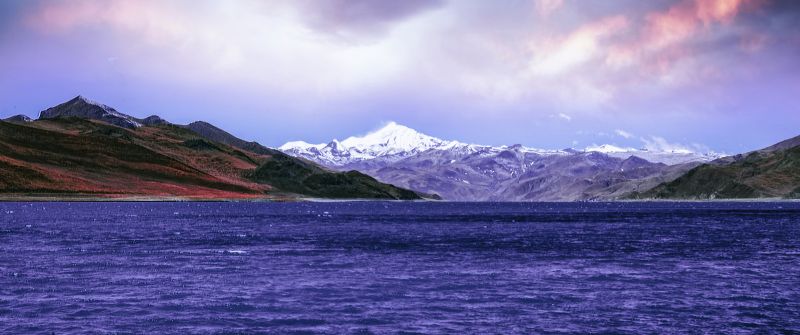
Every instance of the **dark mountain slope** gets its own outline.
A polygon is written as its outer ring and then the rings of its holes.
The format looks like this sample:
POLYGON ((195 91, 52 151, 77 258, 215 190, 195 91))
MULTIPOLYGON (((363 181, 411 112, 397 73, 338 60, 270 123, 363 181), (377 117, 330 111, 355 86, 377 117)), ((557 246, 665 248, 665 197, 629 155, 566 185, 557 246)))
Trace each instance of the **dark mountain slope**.
POLYGON ((285 155, 277 150, 265 147, 256 142, 249 142, 241 139, 213 125, 203 121, 198 121, 182 127, 184 127, 191 130, 210 140, 226 144, 238 148, 264 155, 277 155, 275 154, 285 155))
POLYGON ((800 136, 797 136, 790 139, 785 140, 773 145, 763 149, 756 151, 762 153, 768 153, 785 150, 794 148, 800 146, 800 136))
POLYGON ((113 108, 90 100, 82 96, 78 96, 68 101, 40 112, 39 119, 48 119, 72 117, 101 121, 124 128, 134 129, 143 125, 140 121, 130 116, 118 112, 113 108))
POLYGON ((382 199, 389 198, 410 200, 421 198, 414 192, 387 184, 380 183, 375 179, 357 171, 339 172, 331 172, 306 161, 302 161, 286 155, 274 156, 255 171, 253 179, 258 182, 268 183, 279 189, 289 192, 319 197, 334 198, 359 198, 382 199))
POLYGON ((796 137, 767 148, 749 153, 736 158, 696 167, 674 181, 662 184, 642 194, 634 194, 633 198, 682 199, 730 199, 753 198, 800 198, 800 137, 796 137))
POLYGON ((191 126, 175 126, 156 116, 139 119, 120 113, 110 107, 79 97, 42 112, 42 119, 30 122, 0 122, 0 195, 48 194, 56 197, 70 194, 106 197, 126 197, 133 196, 213 199, 228 198, 281 198, 303 196, 330 198, 421 199, 416 193, 378 182, 368 176, 355 172, 342 173, 329 171, 312 163, 293 158, 253 142, 246 142, 208 123, 195 123, 191 126))
POLYGON ((76 118, 34 121, 29 126, 0 122, 0 182, 0 193, 74 193, 120 195, 137 195, 244 198, 261 196, 267 188, 257 184, 237 181, 236 172, 256 166, 226 152, 216 154, 198 153, 194 150, 182 146, 184 137, 179 134, 170 134, 164 129, 135 132, 123 128, 76 118), (210 161, 217 163, 206 167, 197 163, 210 161), (232 168, 225 173, 219 172, 227 166, 232 168), (180 138, 171 142, 170 138, 180 138))

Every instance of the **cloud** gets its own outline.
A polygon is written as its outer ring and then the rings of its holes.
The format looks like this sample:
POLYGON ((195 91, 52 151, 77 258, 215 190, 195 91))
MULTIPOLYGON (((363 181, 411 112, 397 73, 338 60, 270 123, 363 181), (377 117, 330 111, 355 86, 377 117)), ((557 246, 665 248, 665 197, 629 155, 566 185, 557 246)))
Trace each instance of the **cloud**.
POLYGON ((393 56, 399 54, 407 45, 404 39, 374 41, 365 44, 326 39, 323 26, 333 30, 356 28, 370 31, 383 29, 389 24, 409 17, 439 1, 407 1, 392 5, 387 2, 354 1, 340 7, 338 1, 301 2, 281 1, 238 1, 234 2, 196 1, 189 2, 173 1, 74 0, 43 2, 30 11, 24 20, 31 29, 52 37, 85 36, 82 40, 91 40, 92 47, 104 46, 113 50, 120 64, 119 71, 128 71, 139 76, 148 75, 193 83, 227 81, 272 92, 282 92, 286 94, 341 95, 351 91, 360 91, 376 83, 390 82, 411 59, 393 56), (306 17, 320 25, 317 29, 310 29, 306 17), (344 28, 346 22, 353 22, 344 28))
MULTIPOLYGON (((714 64, 699 64, 673 70, 678 59, 692 56, 692 43, 697 31, 719 24, 728 24, 754 0, 681 0, 664 10, 639 12, 625 8, 601 11, 602 4, 579 4, 557 0, 537 0, 525 6, 436 0, 383 1, 362 0, 191 2, 169 1, 74 0, 67 2, 42 2, 28 19, 29 25, 40 31, 62 35, 93 29, 110 32, 125 49, 139 48, 142 53, 188 63, 177 66, 183 76, 215 71, 209 80, 222 74, 250 80, 275 82, 269 88, 321 91, 339 95, 343 91, 361 92, 379 85, 405 83, 427 93, 435 89, 447 94, 466 95, 512 103, 524 103, 533 99, 574 113, 578 110, 596 110, 619 101, 618 92, 628 87, 645 89, 663 79, 714 72, 714 64), (540 15, 565 15, 585 9, 586 20, 535 20, 540 15), (631 27, 645 23, 641 33, 631 27), (143 50, 142 44, 155 50, 143 50), (648 76, 657 71, 661 76, 648 76)), ((764 38, 752 38, 740 47, 751 51, 763 48, 764 38)), ((139 55, 129 55, 128 59, 143 58, 139 55)))
MULTIPOLYGON (((216 14, 223 18, 228 13, 241 14, 263 14, 267 16, 263 22, 238 22, 242 23, 269 24, 278 16, 284 15, 288 9, 302 22, 318 32, 329 34, 351 34, 378 35, 387 30, 389 26, 429 10, 443 6, 443 0, 372 1, 368 0, 330 0, 264 1, 266 2, 242 0, 237 3, 223 3, 211 1, 194 1, 188 2, 174 1, 168 2, 148 0, 129 1, 119 0, 74 0, 72 1, 49 1, 35 2, 36 8, 28 18, 29 24, 39 29, 55 32, 64 32, 78 27, 108 24, 131 29, 150 29, 169 34, 177 27, 191 28, 205 22, 187 22, 182 20, 200 14, 206 16, 216 14), (209 9, 214 10, 210 13, 202 13, 209 9)), ((209 20, 214 21, 214 17, 204 17, 209 20)))
POLYGON ((148 0, 134 1, 111 0, 105 1, 82 0, 73 1, 50 1, 38 2, 37 8, 28 15, 25 20, 29 26, 41 31, 54 34, 68 34, 79 28, 89 28, 101 26, 108 26, 118 29, 141 32, 149 39, 157 39, 161 36, 168 38, 178 35, 190 34, 186 20, 187 14, 184 8, 166 3, 148 0))
POLYGON ((558 117, 565 120, 569 122, 570 121, 572 120, 572 117, 564 113, 560 113, 559 112, 558 117))
POLYGON ((585 25, 562 39, 540 45, 533 51, 537 53, 531 63, 530 68, 534 75, 544 75, 549 76, 561 74, 587 62, 593 59, 602 49, 601 43, 606 38, 615 34, 628 26, 628 20, 623 16, 615 16, 585 25))
POLYGON ((640 139, 644 144, 644 148, 650 151, 670 152, 679 153, 692 153, 696 151, 690 149, 690 147, 682 144, 676 143, 672 143, 668 142, 665 138, 657 136, 651 136, 648 138, 641 137, 640 139))
POLYGON ((564 4, 564 0, 536 0, 535 4, 535 8, 538 15, 542 17, 546 17, 551 15, 552 13, 561 8, 564 4))
POLYGON ((326 33, 345 35, 377 35, 383 33, 390 25, 423 12, 442 6, 443 0, 414 0, 392 1, 357 0, 302 0, 297 2, 300 14, 311 27, 319 31, 326 33))
POLYGON ((616 129, 615 132, 618 135, 626 139, 632 138, 634 135, 629 132, 626 131, 621 129, 616 129))
POLYGON ((739 44, 740 48, 745 51, 749 53, 755 53, 761 51, 766 45, 770 39, 766 34, 750 33, 745 35, 741 37, 739 44))
POLYGON ((354 0, 234 1, 72 0, 38 2, 28 17, 29 28, 53 38, 70 37, 108 51, 102 58, 115 57, 115 70, 135 76, 179 81, 195 85, 210 82, 244 86, 254 91, 297 98, 299 103, 321 111, 329 109, 323 101, 335 100, 347 104, 355 100, 415 99, 434 101, 442 107, 435 112, 445 114, 462 104, 474 107, 473 119, 494 116, 542 119, 561 112, 560 118, 574 123, 590 119, 587 114, 634 114, 641 110, 663 111, 667 106, 650 107, 657 101, 670 101, 670 107, 683 103, 695 93, 681 90, 691 85, 706 86, 710 92, 731 73, 748 69, 723 66, 738 52, 770 52, 770 41, 783 40, 758 26, 746 27, 742 15, 761 7, 753 0, 684 0, 603 2, 550 0, 514 2, 423 0, 393 1, 354 0))
POLYGON ((761 3, 756 0, 683 0, 663 11, 655 11, 645 15, 644 24, 641 34, 631 42, 613 45, 610 49, 606 62, 613 66, 638 65, 643 68, 651 71, 668 72, 679 59, 692 56, 689 42, 696 39, 716 24, 731 24, 735 16, 746 8, 753 9, 761 3))

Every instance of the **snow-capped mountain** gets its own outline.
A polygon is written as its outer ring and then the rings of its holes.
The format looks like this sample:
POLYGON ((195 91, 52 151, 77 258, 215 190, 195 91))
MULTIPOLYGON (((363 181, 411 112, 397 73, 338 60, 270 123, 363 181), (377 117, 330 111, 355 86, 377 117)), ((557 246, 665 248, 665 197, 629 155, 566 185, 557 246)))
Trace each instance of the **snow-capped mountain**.
POLYGON ((669 165, 682 164, 696 162, 708 162, 725 156, 714 152, 707 152, 703 153, 692 151, 687 149, 657 150, 651 150, 644 148, 639 149, 626 147, 625 148, 607 144, 596 146, 590 146, 584 149, 585 152, 597 152, 605 154, 609 156, 625 159, 633 156, 641 158, 651 162, 663 163, 669 165))
POLYGON ((339 166, 372 160, 379 158, 386 161, 395 161, 430 150, 447 150, 455 153, 468 154, 480 153, 486 155, 496 154, 511 148, 527 153, 542 155, 567 155, 583 152, 596 152, 624 159, 634 156, 656 163, 664 163, 669 165, 708 161, 721 157, 715 154, 700 154, 688 150, 654 151, 644 149, 624 148, 611 145, 590 146, 583 150, 568 149, 562 150, 550 150, 525 147, 520 145, 506 146, 492 146, 468 144, 457 141, 445 140, 430 136, 392 121, 380 129, 359 137, 354 136, 341 141, 335 139, 328 143, 312 144, 302 141, 289 142, 277 148, 288 154, 318 162, 330 166, 339 166))
POLYGON ((350 137, 342 141, 334 140, 326 144, 310 144, 303 141, 288 142, 277 149, 292 155, 305 158, 328 165, 338 166, 356 162, 378 158, 400 159, 421 152, 432 149, 446 150, 463 144, 456 141, 447 141, 423 134, 405 126, 391 122, 382 128, 361 137, 350 137))
POLYGON ((360 137, 351 137, 341 141, 334 140, 326 144, 311 144, 299 141, 286 143, 278 149, 291 155, 308 159, 337 170, 356 170, 369 174, 381 181, 423 192, 437 194, 447 200, 520 201, 615 199, 637 191, 645 191, 663 182, 672 180, 694 166, 718 157, 714 155, 699 154, 685 150, 659 151, 618 147, 610 145, 595 146, 584 149, 544 150, 517 145, 507 146, 488 146, 445 140, 420 133, 412 129, 392 122, 380 129, 360 137))

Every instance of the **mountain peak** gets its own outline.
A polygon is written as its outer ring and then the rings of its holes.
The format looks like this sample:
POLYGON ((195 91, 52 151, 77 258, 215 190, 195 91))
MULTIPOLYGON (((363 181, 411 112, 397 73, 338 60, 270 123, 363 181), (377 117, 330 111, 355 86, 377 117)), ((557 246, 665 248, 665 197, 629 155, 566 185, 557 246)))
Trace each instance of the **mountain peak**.
POLYGON ((393 121, 390 121, 384 126, 378 130, 373 133, 386 133, 411 132, 415 132, 417 131, 408 127, 397 123, 393 121))
POLYGON ((383 144, 387 146, 397 144, 403 145, 405 141, 425 140, 436 139, 430 136, 422 134, 411 128, 390 121, 388 124, 377 130, 360 137, 353 136, 346 139, 341 143, 347 146, 351 146, 383 144))
POLYGON ((450 143, 447 141, 423 134, 411 128, 392 122, 390 122, 383 127, 360 137, 350 137, 340 142, 342 149, 352 148, 360 152, 370 152, 379 155, 386 155, 399 154, 410 152, 423 151, 435 147, 441 146, 450 143))
MULTIPOLYGON (((420 135, 427 136, 420 133, 413 129, 403 125, 401 125, 393 121, 388 123, 379 129, 371 132, 359 138, 382 138, 404 136, 409 136, 420 135)), ((355 137, 349 137, 352 138, 357 138, 355 137)))
POLYGON ((526 155, 531 154, 542 156, 556 156, 581 154, 602 155, 624 159, 634 156, 653 162, 673 164, 710 161, 720 156, 713 153, 702 154, 685 151, 657 151, 645 149, 638 149, 607 144, 595 145, 581 149, 550 150, 531 148, 518 144, 510 146, 485 146, 444 140, 421 133, 409 127, 393 122, 388 122, 378 129, 361 136, 353 136, 338 142, 312 144, 301 141, 289 142, 278 148, 288 154, 312 160, 328 166, 343 166, 353 163, 381 158, 387 161, 396 161, 432 150, 446 151, 459 155, 465 154, 489 155, 509 150, 517 151, 526 155))
POLYGON ((103 104, 96 101, 90 99, 82 95, 79 95, 74 98, 68 101, 67 103, 79 103, 92 105, 100 107, 111 108, 108 106, 103 104))
POLYGON ((63 117, 75 117, 101 121, 125 128, 134 129, 143 125, 135 118, 117 111, 111 107, 91 100, 81 95, 79 95, 74 98, 66 102, 47 109, 41 112, 39 118, 42 119, 47 119, 63 117))
POLYGON ((4 121, 14 123, 26 123, 34 121, 29 117, 25 115, 21 114, 17 115, 15 115, 2 120, 4 121))
POLYGON ((393 122, 389 122, 382 127, 363 136, 353 136, 341 141, 334 140, 326 144, 311 144, 300 141, 289 142, 278 148, 288 153, 310 158, 317 157, 332 165, 341 165, 356 161, 370 159, 378 157, 389 156, 400 158, 416 153, 435 148, 442 148, 451 147, 459 142, 444 140, 421 133, 409 127, 393 122))

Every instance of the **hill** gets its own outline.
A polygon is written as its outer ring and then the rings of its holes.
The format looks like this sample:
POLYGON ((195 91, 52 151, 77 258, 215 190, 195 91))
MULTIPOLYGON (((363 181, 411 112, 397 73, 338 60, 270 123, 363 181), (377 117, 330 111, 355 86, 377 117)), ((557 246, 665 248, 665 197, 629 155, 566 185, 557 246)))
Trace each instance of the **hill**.
POLYGON ((19 120, 0 121, 0 194, 7 199, 22 196, 122 198, 136 197, 202 199, 287 199, 307 197, 328 198, 421 199, 416 193, 376 181, 370 177, 356 172, 335 172, 251 142, 244 141, 207 123, 202 124, 227 135, 221 138, 205 131, 195 131, 189 126, 173 125, 156 116, 140 119, 134 118, 80 96, 65 103, 42 112, 40 120, 19 120))
POLYGON ((760 198, 800 198, 800 136, 799 136, 763 149, 740 155, 725 158, 696 167, 673 181, 662 184, 642 194, 634 194, 631 198, 678 199, 737 199, 760 198))

